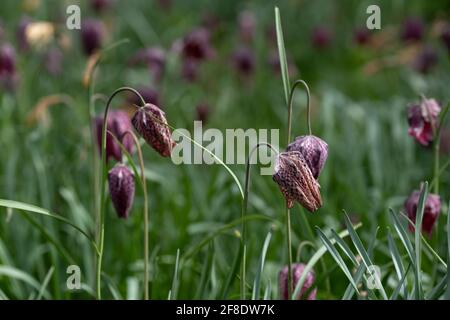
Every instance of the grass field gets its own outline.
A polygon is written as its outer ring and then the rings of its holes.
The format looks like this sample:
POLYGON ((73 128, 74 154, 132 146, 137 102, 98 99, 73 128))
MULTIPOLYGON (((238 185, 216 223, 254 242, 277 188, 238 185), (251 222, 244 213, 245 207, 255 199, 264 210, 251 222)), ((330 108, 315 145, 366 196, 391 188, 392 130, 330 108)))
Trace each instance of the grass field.
MULTIPOLYGON (((289 263, 288 236, 289 232, 293 263, 302 263, 314 271, 314 282, 302 291, 302 299, 316 289, 316 299, 450 299, 447 275, 450 256, 449 187, 450 128, 445 118, 450 98, 450 2, 441 1, 175 1, 3 1, 0 5, 0 299, 143 299, 145 295, 145 272, 148 268, 148 299, 280 299, 279 271, 289 263), (94 118, 103 116, 108 98, 118 87, 132 87, 163 110, 170 126, 194 131, 194 120, 203 120, 203 129, 280 129, 276 147, 284 151, 289 132, 287 99, 292 83, 301 78, 310 86, 312 133, 328 143, 328 157, 318 180, 323 205, 312 214, 297 202, 290 211, 290 233, 286 227, 286 201, 272 177, 259 174, 258 164, 251 167, 250 191, 244 202, 240 190, 246 186, 246 164, 177 165, 168 157, 162 157, 136 133, 142 149, 147 200, 142 189, 138 152, 123 158, 129 169, 135 169, 136 192, 128 219, 119 219, 111 202, 107 182, 101 177, 118 162, 114 158, 101 162, 94 118), (409 134, 408 106, 423 104, 423 96, 441 104, 426 147, 409 134), (366 30, 367 6, 377 4, 381 11, 381 30, 366 30), (414 190, 421 190, 414 207, 416 230, 409 231, 405 201, 414 190), (81 10, 81 30, 68 30, 66 8, 75 3, 81 10), (430 233, 419 231, 430 224, 431 194, 439 195, 440 204, 430 233), (79 266, 81 287, 70 288, 76 270, 68 266, 79 266), (148 249, 145 254, 145 204, 148 199, 148 249), (278 6, 281 19, 277 29, 274 7, 278 6), (100 201, 104 183, 105 201, 100 201), (361 29, 358 42, 354 32, 361 29), (287 63, 280 59, 286 51, 287 63)), ((299 86, 293 99, 291 140, 308 132, 305 88, 299 86)), ((115 95, 110 110, 123 110, 131 116, 135 111, 132 92, 115 95)), ((294 288, 307 278, 293 274, 294 288)), ((290 295, 297 297, 302 284, 290 295)))

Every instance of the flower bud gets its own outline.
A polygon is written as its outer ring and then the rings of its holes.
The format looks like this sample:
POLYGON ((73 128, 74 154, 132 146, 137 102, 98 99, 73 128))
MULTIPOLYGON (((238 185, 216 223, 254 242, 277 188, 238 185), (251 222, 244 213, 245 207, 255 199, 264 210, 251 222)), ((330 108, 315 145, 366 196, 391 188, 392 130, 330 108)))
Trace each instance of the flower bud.
POLYGON ((322 206, 322 201, 319 188, 320 186, 312 174, 304 158, 300 152, 296 151, 291 151, 289 152, 283 152, 278 155, 275 165, 273 179, 279 186, 286 200, 286 204, 288 208, 292 208, 295 200, 298 202, 304 207, 312 213, 322 206))
POLYGON ((134 200, 135 186, 134 175, 127 166, 122 164, 118 164, 109 171, 108 175, 109 189, 112 202, 117 213, 120 218, 128 218, 130 209, 132 205, 134 200))
MULTIPOLYGON (((426 199, 425 204, 422 223, 422 232, 426 233, 431 237, 433 227, 438 218, 440 214, 441 208, 441 204, 439 195, 433 194, 429 194, 426 199)), ((415 224, 416 218, 416 213, 419 201, 420 195, 420 191, 416 190, 407 198, 404 205, 407 215, 410 220, 415 224)), ((409 230, 413 233, 415 229, 413 224, 409 223, 409 230)))
MULTIPOLYGON (((288 300, 288 266, 285 266, 279 273, 279 282, 280 298, 284 300, 288 300)), ((305 265, 301 263, 292 264, 292 290, 296 290, 295 289, 304 271, 305 265)), ((301 289, 297 297, 296 295, 296 300, 300 300, 305 293, 313 286, 315 280, 314 271, 309 271, 306 276, 305 280, 301 289)), ((315 288, 310 291, 307 300, 316 300, 317 289, 315 288)))
MULTIPOLYGON (((128 134, 123 137, 124 133, 132 129, 131 121, 126 112, 122 111, 117 111, 113 110, 108 113, 107 124, 107 130, 111 132, 118 140, 122 139, 121 143, 130 154, 134 151, 134 141, 132 137, 128 134)), ((106 160, 108 161, 111 156, 118 161, 122 161, 122 151, 120 147, 114 138, 111 134, 107 133, 106 140, 106 160)), ((97 142, 100 153, 102 149, 103 118, 104 117, 95 117, 95 126, 97 137, 97 142)))
POLYGON ((144 138, 146 142, 158 152, 162 157, 169 157, 173 148, 176 144, 172 138, 164 112, 156 106, 152 104, 147 103, 135 113, 132 119, 132 123, 137 132, 144 138))
POLYGON ((84 21, 81 27, 81 40, 83 47, 84 52, 89 56, 97 50, 101 48, 104 35, 104 27, 101 21, 93 19, 88 19, 84 21))
POLYGON ((291 144, 289 144, 286 151, 296 151, 300 152, 303 156, 305 160, 315 179, 317 179, 321 172, 323 168, 328 155, 328 146, 326 142, 319 138, 315 136, 311 135, 297 137, 291 144))
POLYGON ((425 146, 427 146, 432 142, 434 137, 433 128, 436 128, 438 121, 438 116, 441 110, 440 105, 433 99, 423 99, 420 104, 413 104, 408 107, 407 118, 409 126, 408 133, 411 136, 415 138, 417 142, 425 146))

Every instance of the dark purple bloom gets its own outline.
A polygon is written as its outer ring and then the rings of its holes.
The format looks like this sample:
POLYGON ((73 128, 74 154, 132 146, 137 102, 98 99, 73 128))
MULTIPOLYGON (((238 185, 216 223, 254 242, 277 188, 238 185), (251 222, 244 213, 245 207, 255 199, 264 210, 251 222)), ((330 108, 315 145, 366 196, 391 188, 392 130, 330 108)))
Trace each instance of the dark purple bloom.
POLYGON ((438 56, 436 52, 432 47, 426 46, 418 55, 415 60, 413 64, 413 66, 417 71, 422 73, 425 74, 429 72, 431 68, 435 66, 437 64, 438 60, 438 56))
MULTIPOLYGON (((313 271, 309 271, 306 276, 305 280, 301 289, 296 299, 301 300, 303 295, 309 291, 309 296, 308 294, 307 300, 316 300, 317 288, 311 289, 313 287, 315 279, 314 273, 313 271)), ((284 300, 288 300, 288 266, 285 266, 279 273, 279 282, 280 298, 284 300)), ((305 269, 305 265, 301 263, 293 263, 292 266, 292 290, 294 290, 298 283, 305 269)))
MULTIPOLYGON (((438 218, 440 214, 441 208, 441 204, 439 195, 433 194, 429 194, 425 202, 425 205, 422 223, 422 232, 426 233, 431 236, 434 225, 438 218)), ((419 201, 420 195, 420 191, 416 190, 407 198, 404 205, 407 215, 410 220, 414 223, 416 222, 416 213, 419 201)), ((412 233, 415 229, 413 224, 409 223, 409 229, 412 233)))
POLYGON ((418 41, 422 39, 424 31, 424 25, 421 19, 417 17, 410 17, 404 22, 402 27, 401 36, 402 40, 407 41, 418 41))
POLYGON ((91 6, 96 12, 101 13, 107 10, 112 7, 113 1, 111 0, 91 0, 90 3, 91 6))
POLYGON ((369 42, 371 34, 369 30, 367 28, 361 27, 363 28, 359 28, 354 31, 353 39, 356 44, 361 45, 365 45, 369 42))
POLYGON ((249 48, 245 47, 241 47, 236 50, 233 55, 233 63, 235 68, 238 72, 240 74, 246 76, 248 76, 253 73, 255 66, 255 58, 253 53, 249 48))
POLYGON ((247 42, 251 42, 254 36, 256 28, 256 19, 255 15, 252 11, 246 10, 240 13, 238 18, 239 32, 241 39, 247 42))
POLYGON ((409 135, 415 138, 417 142, 425 146, 427 146, 433 141, 434 137, 434 128, 436 128, 438 120, 438 116, 441 110, 440 105, 433 99, 423 99, 420 104, 413 104, 408 107, 408 115, 407 113, 409 127, 408 132, 409 135))
POLYGON ((147 103, 135 113, 132 119, 132 123, 137 132, 144 138, 146 142, 158 152, 162 157, 170 157, 172 150, 176 144, 172 138, 164 112, 155 105, 147 103))
POLYGON ((8 44, 2 44, 0 47, 0 86, 8 90, 14 90, 17 80, 16 65, 16 56, 14 48, 8 44))
POLYGON ((122 164, 118 164, 111 169, 108 174, 109 189, 112 202, 117 213, 119 217, 124 219, 128 218, 130 210, 132 206, 134 200, 135 186, 134 175, 128 167, 122 164))
POLYGON ((26 30, 28 26, 32 21, 32 19, 26 16, 23 16, 20 20, 17 29, 16 34, 17 38, 17 42, 21 51, 26 51, 28 50, 30 45, 29 44, 26 35, 26 30))
POLYGON ((210 108, 208 104, 204 103, 200 103, 196 108, 196 120, 203 122, 201 123, 206 123, 207 119, 208 120, 210 112, 210 108))
MULTIPOLYGON (((157 91, 151 87, 139 87, 137 90, 141 95, 146 103, 154 104, 155 105, 159 105, 160 101, 159 100, 159 96, 158 91, 157 91)), ((141 101, 135 94, 132 94, 128 95, 127 99, 129 102, 138 106, 141 106, 141 101)))
POLYGON ((447 48, 447 49, 450 54, 450 24, 447 24, 443 29, 441 34, 440 37, 441 41, 444 43, 447 48))
POLYGON ((156 80, 159 81, 161 78, 165 68, 166 56, 165 52, 162 48, 158 47, 149 47, 140 50, 131 58, 129 63, 132 65, 139 64, 145 64, 153 74, 156 80))
MULTIPOLYGON (((107 130, 111 132, 119 141, 121 141, 126 150, 130 153, 132 153, 134 149, 134 141, 130 135, 128 134, 123 137, 124 133, 129 130, 132 130, 132 127, 130 119, 127 113, 123 111, 117 110, 113 110, 108 113, 107 124, 107 130)), ((122 161, 122 151, 120 147, 117 143, 115 139, 111 135, 107 133, 106 140, 106 160, 107 162, 111 156, 118 161, 122 161)), ((100 153, 102 149, 101 146, 102 142, 103 120, 103 116, 95 118, 95 126, 97 138, 97 142, 100 153)))
POLYGON ((185 59, 202 60, 208 59, 213 56, 214 52, 210 44, 210 34, 208 30, 204 28, 197 28, 192 31, 183 39, 182 46, 182 54, 185 59))
POLYGON ((332 35, 329 29, 323 26, 319 26, 319 27, 314 28, 312 32, 311 39, 314 46, 319 49, 324 49, 328 47, 331 41, 332 35))
POLYGON ((294 200, 298 202, 310 212, 314 212, 322 206, 322 201, 319 188, 320 186, 312 174, 304 158, 300 152, 294 151, 283 152, 278 155, 276 162, 273 176, 273 180, 279 185, 280 189, 286 200, 286 204, 288 208, 292 208, 294 204, 294 200))
POLYGON ((87 19, 82 23, 81 30, 81 40, 83 48, 85 54, 90 55, 96 51, 101 48, 103 40, 105 29, 104 31, 104 26, 101 21, 93 19, 87 19))
POLYGON ((52 48, 51 48, 45 53, 43 58, 44 62, 45 70, 52 75, 58 75, 62 72, 62 68, 63 54, 59 48, 55 47, 54 47, 52 48))
POLYGON ((315 136, 311 135, 297 137, 292 143, 288 145, 286 151, 297 151, 301 153, 305 160, 315 179, 318 178, 323 168, 327 158, 328 154, 328 146, 326 142, 319 138, 315 136))

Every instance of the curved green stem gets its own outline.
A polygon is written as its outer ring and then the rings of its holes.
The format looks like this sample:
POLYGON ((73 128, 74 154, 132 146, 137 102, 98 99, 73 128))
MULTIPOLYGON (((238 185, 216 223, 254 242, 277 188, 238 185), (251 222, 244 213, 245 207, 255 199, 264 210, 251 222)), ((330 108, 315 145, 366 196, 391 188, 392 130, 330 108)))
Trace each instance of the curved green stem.
POLYGON ((441 133, 445 119, 449 110, 450 106, 450 102, 449 102, 442 113, 440 119, 438 128, 435 133, 435 139, 433 147, 434 147, 434 163, 433 178, 432 183, 434 183, 433 193, 438 194, 439 194, 439 179, 440 171, 439 167, 440 145, 441 133))
POLYGON ((288 129, 287 144, 289 144, 291 139, 291 126, 292 108, 293 98, 296 87, 301 84, 305 87, 307 95, 307 123, 309 135, 313 134, 312 133, 310 115, 311 111, 310 104, 310 92, 309 88, 307 84, 304 80, 300 79, 295 81, 291 89, 288 102, 288 129))
MULTIPOLYGON (((247 213, 248 205, 248 197, 250 185, 250 174, 251 160, 254 153, 259 147, 264 146, 271 148, 274 152, 278 154, 278 151, 269 143, 264 142, 260 143, 253 147, 247 159, 246 166, 246 174, 245 178, 244 191, 243 204, 241 213, 242 223, 242 241, 245 249, 247 244, 247 238, 246 223, 245 218, 247 213)), ((246 250, 243 251, 244 258, 243 256, 243 261, 241 273, 241 297, 244 301, 245 295, 246 287, 245 289, 246 279, 245 260, 246 250)))
POLYGON ((98 245, 99 251, 97 259, 96 278, 96 283, 97 299, 101 300, 101 274, 103 254, 104 244, 104 223, 105 213, 106 181, 107 177, 106 162, 106 146, 107 118, 110 105, 114 97, 119 93, 124 91, 128 91, 132 92, 138 96, 144 106, 145 102, 139 92, 132 88, 128 87, 121 87, 113 92, 109 98, 106 105, 104 114, 102 131, 101 166, 101 196, 99 217, 98 234, 98 245))
POLYGON ((145 169, 142 151, 139 141, 136 135, 132 131, 128 130, 122 135, 122 141, 127 134, 131 135, 133 139, 137 149, 140 167, 141 173, 141 182, 143 190, 144 196, 144 207, 143 211, 144 221, 144 299, 147 300, 149 299, 149 282, 148 278, 149 274, 149 228, 148 205, 147 186, 146 182, 145 173, 145 169))

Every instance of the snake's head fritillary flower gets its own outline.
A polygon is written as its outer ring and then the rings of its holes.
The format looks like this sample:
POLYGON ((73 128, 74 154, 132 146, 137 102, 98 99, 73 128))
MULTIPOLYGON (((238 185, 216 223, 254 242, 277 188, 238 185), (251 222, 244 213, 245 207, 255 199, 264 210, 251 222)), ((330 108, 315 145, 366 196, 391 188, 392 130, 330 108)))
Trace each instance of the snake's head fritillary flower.
MULTIPOLYGON (((117 139, 121 141, 126 150, 131 154, 134 150, 134 141, 132 137, 128 134, 124 136, 125 132, 132 130, 132 125, 129 117, 127 113, 123 111, 117 110, 113 110, 108 113, 107 124, 107 130, 111 132, 117 139)), ((122 151, 120 147, 114 138, 111 134, 107 133, 106 140, 106 160, 112 157, 118 161, 122 161, 122 151)), ((103 117, 95 117, 95 125, 97 140, 97 144, 101 153, 102 147, 103 117)))
POLYGON ((207 119, 208 120, 210 112, 210 108, 208 104, 206 103, 202 103, 196 106, 196 120, 203 122, 201 123, 206 123, 207 119))
POLYGON ((149 47, 140 50, 135 54, 132 57, 129 62, 131 65, 142 64, 146 65, 157 81, 160 81, 165 69, 166 58, 166 54, 164 50, 160 47, 149 47))
POLYGON ((183 61, 181 73, 183 78, 190 82, 194 82, 197 79, 199 70, 199 63, 197 60, 191 59, 184 59, 183 61))
MULTIPOLYGON (((434 225, 438 218, 440 214, 441 209, 441 205, 440 196, 435 194, 429 194, 425 202, 425 205, 422 223, 422 231, 430 236, 431 236, 434 225)), ((406 199, 404 206, 408 217, 414 224, 416 220, 416 213, 419 201, 420 195, 420 191, 416 190, 406 199)), ((415 229, 413 224, 409 223, 409 229, 412 233, 415 229)))
POLYGON ((424 31, 424 26, 423 22, 420 18, 416 17, 411 17, 404 21, 401 32, 401 36, 402 40, 407 41, 418 41, 422 39, 424 31))
POLYGON ((109 9, 113 4, 113 0, 91 0, 90 3, 91 6, 97 13, 101 13, 109 9))
POLYGON ((432 47, 428 46, 426 46, 417 56, 413 63, 413 67, 419 72, 425 74, 429 72, 437 63, 438 61, 438 57, 437 53, 432 47))
POLYGON ((255 15, 252 11, 248 10, 244 10, 239 14, 238 19, 239 32, 241 39, 247 42, 251 42, 253 38, 255 33, 256 27, 256 19, 255 15))
POLYGON ((164 112, 156 106, 152 104, 146 103, 144 106, 139 108, 134 115, 132 119, 132 123, 137 132, 144 138, 147 143, 159 153, 162 157, 170 157, 172 150, 176 144, 172 138, 164 112))
POLYGON ((319 188, 320 186, 310 170, 306 161, 301 153, 297 151, 291 151, 289 152, 283 152, 278 155, 275 165, 273 179, 279 186, 286 200, 286 204, 288 208, 292 208, 295 200, 298 202, 310 212, 314 212, 322 206, 322 201, 319 188))
POLYGON ((26 30, 28 26, 32 21, 33 20, 29 17, 25 16, 21 17, 21 18, 17 27, 16 33, 17 41, 20 51, 28 51, 30 46, 28 42, 26 34, 26 30))
POLYGON ((361 46, 368 44, 370 40, 371 35, 370 31, 366 28, 362 27, 355 30, 354 29, 353 39, 355 43, 361 46))
POLYGON ((186 35, 182 42, 182 46, 181 50, 184 58, 186 59, 203 60, 210 58, 214 55, 214 51, 210 44, 210 34, 208 30, 204 28, 197 28, 192 31, 186 35))
POLYGON ((18 76, 16 70, 16 54, 14 49, 11 45, 7 44, 2 44, 0 47, 0 86, 8 90, 13 90, 16 85, 18 76))
POLYGON ((415 138, 417 142, 427 147, 433 140, 434 136, 434 128, 436 128, 438 121, 438 116, 441 110, 440 105, 433 99, 423 99, 420 104, 413 104, 408 107, 407 117, 409 126, 408 133, 411 136, 415 138))
POLYGON ((234 66, 238 73, 244 76, 248 76, 252 74, 254 70, 255 66, 255 58, 253 53, 249 48, 245 47, 242 47, 237 49, 234 53, 232 57, 234 66))
POLYGON ((303 156, 305 160, 315 179, 318 178, 323 168, 327 158, 328 154, 328 144, 321 139, 313 135, 298 136, 292 143, 287 146, 287 151, 296 151, 300 152, 303 156))
MULTIPOLYGON (((317 288, 311 289, 313 287, 315 279, 314 273, 313 271, 309 271, 306 276, 305 280, 301 289, 299 293, 296 297, 297 300, 300 300, 305 293, 309 291, 309 294, 306 299, 309 300, 316 300, 317 288)), ((284 300, 288 300, 288 266, 284 266, 279 273, 279 283, 280 297, 284 300)), ((305 269, 305 265, 301 263, 292 264, 292 282, 294 291, 305 269)))
POLYGON ((128 167, 122 164, 118 164, 111 169, 108 174, 109 190, 112 202, 115 209, 119 217, 124 219, 128 218, 130 210, 132 206, 134 198, 135 188, 134 174, 132 172, 128 167))
POLYGON ((332 35, 330 30, 328 28, 321 26, 320 26, 313 29, 311 36, 312 43, 316 48, 320 49, 324 49, 328 47, 332 39, 332 35))
POLYGON ((49 74, 53 75, 53 76, 61 74, 62 70, 62 68, 63 54, 59 48, 55 47, 53 47, 48 50, 44 55, 43 60, 45 68, 49 74))
POLYGON ((96 51, 101 48, 104 36, 105 31, 104 26, 101 21, 93 19, 86 19, 81 26, 81 41, 85 54, 90 55, 96 51))

